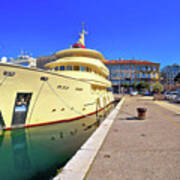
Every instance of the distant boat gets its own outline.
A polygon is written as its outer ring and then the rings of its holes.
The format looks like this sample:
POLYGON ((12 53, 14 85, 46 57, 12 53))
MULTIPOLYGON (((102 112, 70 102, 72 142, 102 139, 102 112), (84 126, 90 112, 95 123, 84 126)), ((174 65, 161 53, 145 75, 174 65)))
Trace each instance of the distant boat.
POLYGON ((30 68, 35 67, 36 67, 36 59, 28 55, 23 55, 23 53, 17 58, 12 58, 10 59, 10 63, 12 63, 18 65, 29 67, 32 67, 30 68))

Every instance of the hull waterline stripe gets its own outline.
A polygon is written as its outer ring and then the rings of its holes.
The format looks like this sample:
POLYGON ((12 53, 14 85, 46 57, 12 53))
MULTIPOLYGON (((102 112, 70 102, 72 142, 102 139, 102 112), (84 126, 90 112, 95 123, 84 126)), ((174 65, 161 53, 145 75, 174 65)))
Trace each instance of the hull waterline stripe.
MULTIPOLYGON (((99 112, 100 112, 106 108, 110 105, 114 103, 112 102, 111 102, 104 107, 99 110, 85 115, 76 117, 74 118, 62 120, 53 121, 49 122, 41 123, 34 124, 24 125, 24 128, 28 128, 32 127, 41 126, 53 124, 60 123, 64 123, 68 122, 66 123, 73 121, 81 119, 86 117, 89 116, 93 115, 99 112)), ((8 127, 4 129, 7 130, 15 129, 16 128, 8 127)))

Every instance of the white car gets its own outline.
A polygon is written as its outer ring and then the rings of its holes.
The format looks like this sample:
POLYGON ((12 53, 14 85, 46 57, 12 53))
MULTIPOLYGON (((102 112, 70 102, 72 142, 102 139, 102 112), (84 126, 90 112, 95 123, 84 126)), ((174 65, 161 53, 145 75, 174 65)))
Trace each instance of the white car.
POLYGON ((169 95, 169 101, 171 102, 175 102, 176 98, 178 94, 176 91, 172 91, 169 95))
POLYGON ((131 91, 130 94, 132 96, 138 95, 138 92, 136 91, 131 91))
POLYGON ((175 91, 168 91, 170 92, 166 92, 165 95, 165 99, 170 100, 174 100, 176 97, 178 93, 175 91))
POLYGON ((178 94, 175 99, 176 104, 177 103, 180 103, 180 94, 178 94))

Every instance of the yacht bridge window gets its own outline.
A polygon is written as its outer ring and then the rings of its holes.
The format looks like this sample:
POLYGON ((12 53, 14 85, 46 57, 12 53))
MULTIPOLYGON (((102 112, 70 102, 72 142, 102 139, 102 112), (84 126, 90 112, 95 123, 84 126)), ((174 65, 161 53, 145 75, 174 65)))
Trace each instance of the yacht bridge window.
POLYGON ((81 66, 80 69, 81 71, 85 71, 85 67, 83 66, 81 66))
POLYGON ((63 71, 65 70, 65 66, 60 66, 60 70, 63 71))
POLYGON ((73 66, 73 70, 78 71, 80 70, 80 67, 78 66, 73 66))
POLYGON ((77 65, 72 66, 68 65, 69 66, 56 66, 52 68, 51 69, 51 70, 56 71, 66 71, 64 70, 68 71, 72 71, 72 70, 77 71, 90 72, 94 72, 92 73, 99 74, 97 75, 104 77, 105 78, 107 77, 102 74, 103 73, 98 72, 95 70, 89 67, 85 66, 75 66, 77 65))
POLYGON ((72 70, 72 66, 67 66, 67 70, 72 70))

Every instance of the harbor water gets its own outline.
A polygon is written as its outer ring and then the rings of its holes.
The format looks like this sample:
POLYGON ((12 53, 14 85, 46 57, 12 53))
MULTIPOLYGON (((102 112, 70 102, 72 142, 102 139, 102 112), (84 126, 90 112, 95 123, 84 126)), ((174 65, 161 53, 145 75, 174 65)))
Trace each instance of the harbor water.
MULTIPOLYGON (((11 179, 15 180, 28 179, 50 179, 57 174, 57 170, 64 166, 65 164, 75 153, 99 125, 99 118, 97 118, 97 114, 78 120, 70 122, 66 122, 44 126, 22 129, 17 129, 9 131, 1 131, 0 138, 0 179, 11 179)), ((100 113, 101 120, 111 110, 107 109, 109 110, 100 113)))

